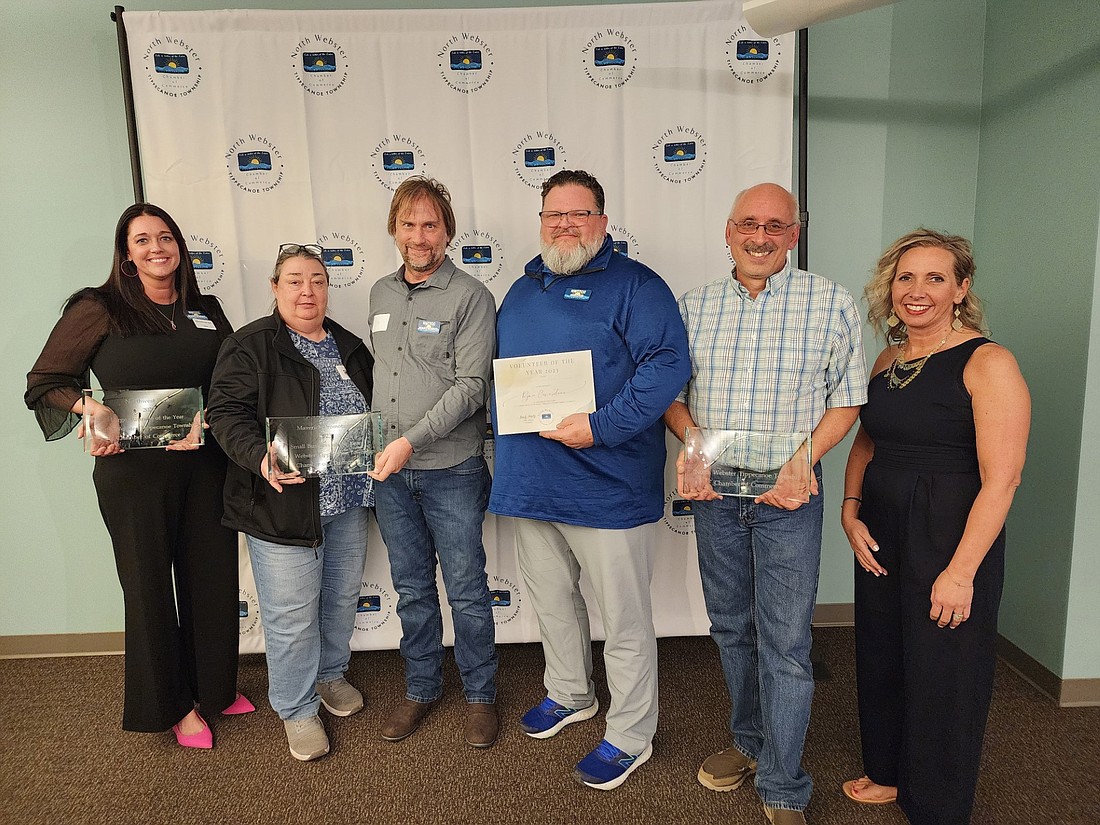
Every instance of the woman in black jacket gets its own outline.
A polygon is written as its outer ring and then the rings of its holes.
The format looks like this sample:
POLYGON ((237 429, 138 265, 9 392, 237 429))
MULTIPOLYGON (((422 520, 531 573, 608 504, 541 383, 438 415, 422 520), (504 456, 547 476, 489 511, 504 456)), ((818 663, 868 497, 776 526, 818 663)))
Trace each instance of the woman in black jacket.
POLYGON ((330 744, 318 714, 321 704, 334 715, 347 716, 363 708, 363 695, 345 680, 366 552, 367 512, 372 493, 368 476, 325 473, 308 479, 279 466, 267 453, 266 418, 367 413, 371 399, 373 359, 363 341, 326 317, 329 280, 319 246, 284 244, 280 249, 271 281, 277 309, 230 336, 222 346, 212 381, 208 418, 214 433, 232 460, 225 485, 225 525, 246 534, 259 599, 269 673, 269 700, 284 722, 291 754, 304 762, 327 754, 330 744))

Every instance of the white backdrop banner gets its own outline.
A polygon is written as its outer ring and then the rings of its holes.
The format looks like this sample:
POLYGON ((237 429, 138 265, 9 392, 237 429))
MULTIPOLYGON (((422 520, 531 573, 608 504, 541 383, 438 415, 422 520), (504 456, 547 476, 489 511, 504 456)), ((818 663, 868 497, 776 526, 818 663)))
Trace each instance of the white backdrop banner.
MULTIPOLYGON (((618 249, 659 272, 677 295, 728 272, 731 264, 722 234, 736 192, 761 181, 791 182, 794 54, 793 35, 762 39, 746 25, 737 1, 471 10, 125 12, 146 198, 168 209, 183 228, 202 288, 219 296, 236 326, 270 311, 269 277, 280 242, 320 243, 331 275, 330 315, 365 338, 370 286, 401 263, 385 226, 392 192, 407 175, 428 174, 441 180, 450 190, 459 227, 449 251, 457 264, 484 282, 499 301, 538 249, 539 186, 561 168, 587 169, 605 185, 610 232, 618 249)), ((690 503, 677 500, 670 460, 653 588, 656 626, 660 635, 697 635, 709 629, 698 580, 690 503)), ((485 536, 499 642, 536 640, 539 633, 516 562, 513 531, 507 519, 487 518, 485 536)), ((353 648, 396 647, 401 634, 384 545, 372 529, 353 648)), ((247 553, 241 552, 241 649, 262 651, 262 631, 247 553)), ((596 637, 602 630, 594 600, 589 598, 596 637)), ((445 609, 447 642, 454 637, 445 609)))

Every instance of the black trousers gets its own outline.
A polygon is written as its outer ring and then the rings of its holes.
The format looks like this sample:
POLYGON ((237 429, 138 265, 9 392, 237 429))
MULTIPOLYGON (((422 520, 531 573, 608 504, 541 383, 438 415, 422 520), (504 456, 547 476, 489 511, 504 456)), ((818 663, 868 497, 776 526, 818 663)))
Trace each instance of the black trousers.
POLYGON ((119 455, 97 458, 93 477, 103 518, 111 537, 125 604, 125 693, 123 729, 147 732, 168 730, 198 704, 203 715, 212 716, 227 708, 235 699, 239 635, 237 533, 222 526, 222 496, 227 458, 216 444, 209 442, 197 451, 178 452, 155 449, 131 450, 119 455))
POLYGON ((855 604, 857 683, 864 771, 873 782, 898 787, 898 802, 912 825, 965 825, 970 822, 993 683, 998 608, 1003 583, 1004 531, 995 541, 977 573, 970 618, 956 629, 941 628, 929 618, 931 586, 953 556, 980 481, 962 474, 888 473, 880 470, 865 478, 862 517, 880 548, 876 558, 889 574, 878 579, 855 564, 855 604))

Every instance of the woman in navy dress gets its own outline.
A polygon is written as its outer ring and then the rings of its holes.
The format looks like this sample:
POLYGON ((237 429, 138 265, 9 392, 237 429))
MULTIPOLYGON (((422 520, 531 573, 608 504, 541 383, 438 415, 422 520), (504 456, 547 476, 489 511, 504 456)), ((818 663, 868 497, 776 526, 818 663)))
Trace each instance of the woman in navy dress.
POLYGON ((1012 353, 985 337, 981 305, 971 288, 975 269, 970 244, 963 238, 920 229, 902 237, 885 251, 865 292, 870 323, 884 335, 888 344, 875 361, 861 423, 847 462, 841 524, 855 553, 857 680, 864 776, 844 783, 844 794, 858 803, 884 804, 896 801, 914 825, 966 825, 970 820, 993 681, 998 608, 1003 582, 1006 515, 1021 477, 1030 422, 1030 397, 1012 353))

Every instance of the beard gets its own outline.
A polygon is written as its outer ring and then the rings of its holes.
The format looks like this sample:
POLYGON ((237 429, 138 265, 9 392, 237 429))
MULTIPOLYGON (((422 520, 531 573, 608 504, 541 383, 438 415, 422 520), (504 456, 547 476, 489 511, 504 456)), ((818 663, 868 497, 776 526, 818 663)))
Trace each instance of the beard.
POLYGON ((435 271, 433 270, 439 266, 443 259, 444 255, 433 250, 429 251, 421 250, 416 250, 422 254, 427 255, 427 259, 420 263, 416 263, 411 260, 411 254, 405 250, 401 250, 402 258, 406 269, 419 273, 435 271))
POLYGON ((590 261, 594 258, 603 245, 604 240, 602 236, 599 240, 586 245, 579 238, 576 245, 567 249, 563 249, 555 242, 547 243, 541 241, 541 251, 544 265, 552 272, 564 275, 571 275, 577 273, 590 261))

